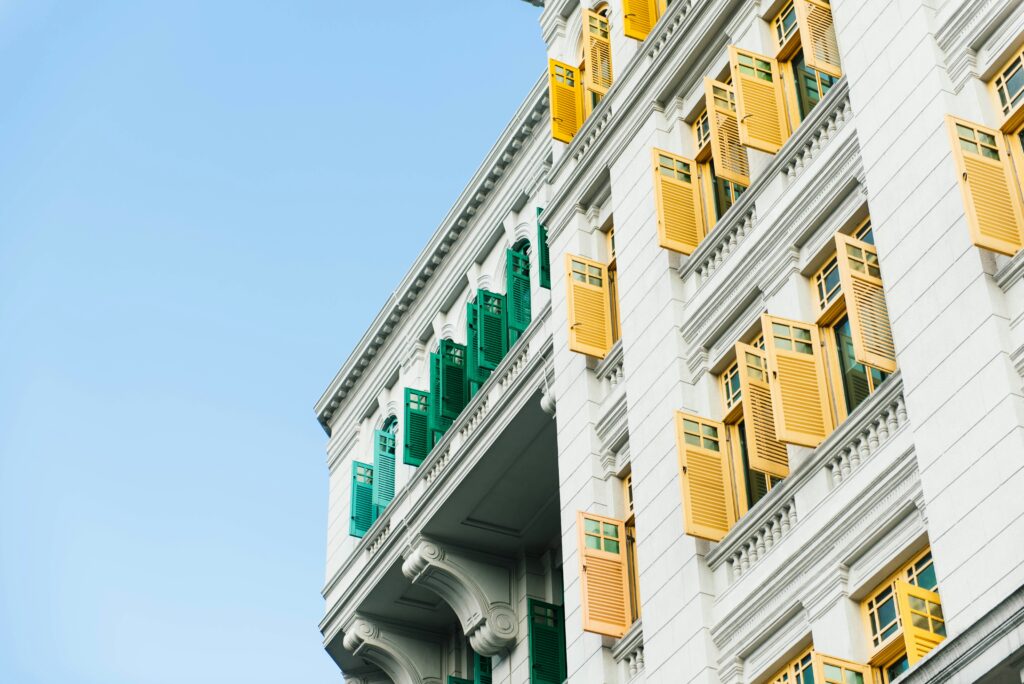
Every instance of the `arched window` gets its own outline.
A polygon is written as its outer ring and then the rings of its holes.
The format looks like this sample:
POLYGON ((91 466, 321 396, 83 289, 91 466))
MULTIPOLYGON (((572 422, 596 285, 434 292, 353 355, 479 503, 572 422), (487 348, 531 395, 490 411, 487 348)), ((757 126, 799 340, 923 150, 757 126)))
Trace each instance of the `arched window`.
POLYGON ((506 269, 506 292, 508 323, 508 343, 510 348, 514 344, 531 323, 530 256, 531 251, 529 241, 524 238, 515 243, 511 249, 507 250, 506 269))

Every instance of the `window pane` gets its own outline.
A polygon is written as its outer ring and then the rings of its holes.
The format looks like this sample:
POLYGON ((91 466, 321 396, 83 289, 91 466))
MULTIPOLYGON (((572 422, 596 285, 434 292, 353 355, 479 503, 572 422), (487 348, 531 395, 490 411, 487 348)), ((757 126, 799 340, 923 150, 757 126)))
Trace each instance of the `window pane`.
POLYGON ((584 518, 584 531, 587 533, 600 534, 600 523, 595 520, 584 518))
POLYGON ((619 543, 617 540, 609 539, 604 539, 604 550, 608 552, 615 553, 619 553, 619 543))
POLYGON ((603 528, 603 533, 605 536, 618 537, 618 530, 617 525, 610 524, 608 523, 604 523, 603 528))
POLYGON ((834 327, 844 394, 848 412, 851 412, 871 394, 871 388, 866 367, 856 361, 853 346, 852 335, 848 318, 844 317, 841 322, 834 327))

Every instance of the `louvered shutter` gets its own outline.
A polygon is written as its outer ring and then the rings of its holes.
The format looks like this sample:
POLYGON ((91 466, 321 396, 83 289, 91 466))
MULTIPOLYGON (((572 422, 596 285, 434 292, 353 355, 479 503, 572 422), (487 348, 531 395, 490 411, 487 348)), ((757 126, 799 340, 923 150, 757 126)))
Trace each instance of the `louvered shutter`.
POLYGON ((551 124, 553 138, 567 143, 571 141, 583 122, 583 98, 579 70, 567 64, 554 60, 549 60, 549 81, 551 124))
POLYGON ((976 246, 1012 256, 1024 245, 1024 211, 1021 203, 1020 188, 1017 184, 1003 137, 1000 132, 969 121, 946 116, 971 239, 976 246))
POLYGON ((685 532, 690 535, 713 541, 720 541, 737 521, 734 486, 724 448, 724 426, 720 422, 677 411, 676 416, 677 443, 685 532))
POLYGON ((613 79, 610 36, 608 19, 591 10, 583 10, 583 27, 585 56, 584 85, 589 94, 592 103, 596 105, 612 85, 613 79))
POLYGON ((869 684, 873 681, 870 667, 864 664, 848 661, 819 653, 813 651, 812 658, 812 667, 814 675, 813 681, 822 684, 869 684))
POLYGON ((508 309, 508 335, 510 348, 517 341, 519 337, 529 326, 531 318, 530 265, 528 255, 509 248, 506 252, 506 277, 507 287, 506 302, 508 309))
POLYGON ((498 366, 507 351, 507 327, 506 296, 480 289, 477 295, 477 310, 476 314, 478 349, 477 363, 484 368, 492 370, 498 366))
POLYGON ((564 613, 562 607, 530 598, 528 602, 528 630, 530 673, 530 684, 562 684, 567 675, 565 634, 564 629, 564 613))
POLYGON ((473 680, 455 676, 450 674, 447 678, 447 684, 474 684, 473 680))
POLYGON ((393 499, 395 491, 395 437, 393 433, 377 429, 374 433, 374 455, 372 501, 373 505, 373 518, 376 519, 393 499))
POLYGON ((794 0, 801 43, 805 62, 808 67, 837 78, 842 77, 841 63, 833 19, 829 2, 821 0, 794 0))
POLYGON ((878 263, 877 250, 873 245, 843 234, 835 234, 837 262, 850 325, 855 358, 859 362, 889 373, 896 370, 896 357, 888 310, 878 263))
POLYGON ((658 18, 656 0, 623 0, 624 24, 624 33, 628 37, 643 41, 651 31, 658 18))
POLYGON ((467 397, 472 398, 488 378, 491 370, 480 365, 479 356, 480 341, 479 336, 479 328, 477 320, 477 303, 475 299, 467 304, 467 343, 466 347, 467 363, 467 397))
POLYGON ((442 411, 442 399, 441 380, 443 373, 443 364, 440 352, 430 353, 430 393, 431 399, 429 403, 428 422, 430 437, 429 444, 431 448, 439 442, 451 424, 451 419, 446 417, 442 411))
POLYGON ((350 514, 350 535, 357 537, 363 537, 374 521, 373 493, 374 471, 373 467, 367 464, 353 461, 352 466, 352 484, 350 514))
POLYGON ((762 322, 775 422, 776 436, 780 441, 811 447, 816 446, 831 432, 832 426, 829 395, 825 384, 824 367, 818 331, 814 324, 784 319, 763 314, 762 322))
POLYGON ((404 440, 403 463, 416 466, 420 465, 431 450, 429 421, 430 393, 422 391, 406 388, 404 400, 404 419, 403 430, 404 440))
POLYGON ((766 356, 762 349, 738 342, 735 346, 738 365, 744 426, 749 464, 751 468, 781 478, 789 476, 788 454, 786 445, 777 440, 766 356))
POLYGON ((784 96, 778 62, 774 59, 731 45, 729 49, 730 65, 733 79, 739 140, 744 145, 773 154, 777 152, 785 142, 789 133, 784 104, 784 96))
POLYGON ((717 176, 744 186, 749 186, 749 163, 746 150, 740 140, 734 93, 732 86, 709 79, 705 79, 705 95, 708 117, 711 150, 717 176))
POLYGON ((453 419, 457 417, 467 403, 467 370, 466 347, 447 338, 441 340, 439 345, 440 369, 439 378, 440 416, 445 419, 453 419))
POLYGON ((653 156, 654 184, 660 246, 684 254, 691 254, 704 237, 703 225, 700 211, 701 201, 695 161, 655 148, 653 156))
POLYGON ((582 621, 584 630, 617 638, 623 636, 631 624, 631 616, 628 586, 628 563, 624 521, 580 511, 577 518, 582 600, 582 621))
POLYGON ((474 652, 474 684, 492 684, 492 661, 490 656, 483 656, 478 653, 474 652))
POLYGON ((946 627, 939 594, 910 584, 899 578, 895 583, 897 606, 909 663, 912 667, 946 638, 946 627))
POLYGON ((537 228, 538 232, 537 249, 539 273, 539 286, 550 290, 551 284, 551 277, 550 254, 547 239, 548 235, 546 227, 539 220, 543 209, 537 207, 537 228))
POLYGON ((566 257, 567 281, 567 303, 569 330, 569 346, 570 350, 601 358, 605 356, 612 346, 611 309, 607 267, 603 264, 568 253, 566 257))

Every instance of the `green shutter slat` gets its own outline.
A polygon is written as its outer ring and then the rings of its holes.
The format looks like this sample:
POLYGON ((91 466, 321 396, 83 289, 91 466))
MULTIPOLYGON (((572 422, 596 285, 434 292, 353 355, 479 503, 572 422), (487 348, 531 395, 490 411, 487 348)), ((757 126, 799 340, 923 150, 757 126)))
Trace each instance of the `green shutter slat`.
POLYGON ((509 347, 513 345, 530 324, 531 317, 530 269, 529 255, 509 248, 506 252, 506 273, 507 291, 506 295, 509 347))
POLYGON ((352 468, 351 512, 350 517, 350 536, 363 537, 374 521, 373 493, 374 471, 371 465, 353 461, 352 468))
POLYGON ((441 369, 439 383, 441 417, 451 419, 456 418, 465 406, 467 401, 466 347, 449 339, 442 339, 439 348, 439 354, 441 362, 441 369))
POLYGON ((430 353, 430 392, 432 400, 429 404, 429 418, 428 422, 430 434, 428 452, 439 442, 451 424, 451 419, 444 416, 442 412, 442 397, 441 388, 442 362, 440 353, 430 353))
POLYGON ((447 679, 447 684, 474 684, 473 680, 468 679, 454 676, 455 675, 449 675, 447 679))
POLYGON ((530 661, 530 684, 561 684, 567 676, 566 649, 564 629, 564 615, 562 607, 532 599, 528 599, 529 618, 528 623, 529 657, 530 661))
POLYGON ((537 249, 539 269, 539 286, 550 290, 551 287, 551 271, 549 249, 547 239, 547 230, 540 222, 539 218, 543 210, 537 207, 537 224, 538 232, 537 249))
POLYGON ((479 336, 477 318, 477 302, 475 297, 471 302, 467 302, 467 383, 468 389, 467 398, 473 397, 489 376, 491 370, 481 366, 479 360, 479 336))
POLYGON ((477 300, 478 348, 479 353, 478 362, 481 366, 493 370, 499 365, 507 350, 507 321, 505 296, 485 290, 478 290, 477 300))
POLYGON ((416 466, 420 465, 430 452, 430 445, 429 408, 431 403, 429 392, 405 388, 405 417, 403 429, 404 439, 403 463, 416 466))
POLYGON ((492 662, 491 657, 483 656, 474 652, 474 684, 492 684, 492 662))
POLYGON ((395 487, 395 436, 390 432, 379 430, 374 432, 374 467, 373 490, 373 500, 374 520, 380 515, 394 497, 395 487))

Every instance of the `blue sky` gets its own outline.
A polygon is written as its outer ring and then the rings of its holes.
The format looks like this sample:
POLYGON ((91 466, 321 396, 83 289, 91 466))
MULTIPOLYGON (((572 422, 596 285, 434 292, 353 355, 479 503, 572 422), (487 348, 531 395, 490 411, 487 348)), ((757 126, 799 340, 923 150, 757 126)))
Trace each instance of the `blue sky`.
POLYGON ((311 407, 544 68, 537 9, 519 0, 416 2, 169 0, 164 2, 0 0, 0 365, 0 681, 14 683, 340 682, 340 676, 319 643, 326 509, 325 437, 311 407))

